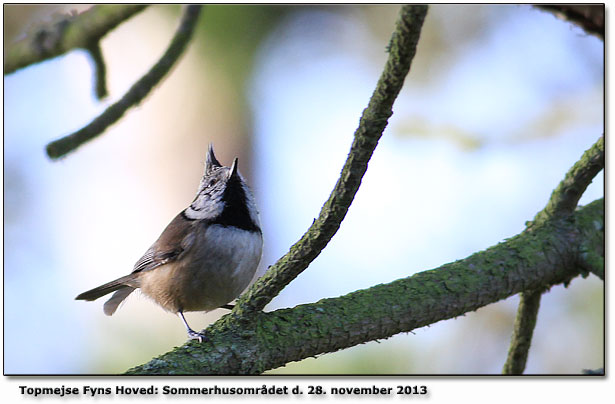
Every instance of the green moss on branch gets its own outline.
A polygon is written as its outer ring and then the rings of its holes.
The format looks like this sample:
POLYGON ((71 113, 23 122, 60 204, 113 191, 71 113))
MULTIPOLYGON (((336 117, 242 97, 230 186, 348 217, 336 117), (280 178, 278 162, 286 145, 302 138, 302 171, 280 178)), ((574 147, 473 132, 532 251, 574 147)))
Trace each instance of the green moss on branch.
POLYGON ((348 157, 337 182, 329 198, 325 203, 318 217, 300 240, 291 247, 289 252, 277 261, 239 300, 232 314, 239 316, 245 316, 262 309, 288 284, 302 272, 322 251, 337 231, 348 210, 361 183, 362 178, 367 169, 368 162, 392 114, 392 106, 401 89, 414 57, 421 30, 427 11, 426 5, 403 6, 389 45, 389 57, 369 103, 360 119, 348 157))
POLYGON ((464 314, 529 289, 539 290, 561 283, 567 283, 582 272, 576 263, 580 253, 580 244, 600 254, 604 240, 604 231, 596 231, 593 221, 602 221, 604 216, 604 200, 600 199, 580 209, 571 217, 550 220, 484 251, 478 252, 467 258, 393 282, 354 292, 340 297, 267 313, 256 312, 245 322, 229 313, 206 330, 209 339, 205 343, 190 342, 145 364, 129 370, 127 374, 256 374, 305 358, 342 349, 373 340, 382 339, 464 314))

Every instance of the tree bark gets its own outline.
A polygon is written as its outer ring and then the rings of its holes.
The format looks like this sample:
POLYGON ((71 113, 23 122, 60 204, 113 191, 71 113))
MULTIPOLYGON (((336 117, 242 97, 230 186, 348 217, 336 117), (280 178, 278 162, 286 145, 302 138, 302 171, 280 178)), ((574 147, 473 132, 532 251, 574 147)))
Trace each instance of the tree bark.
POLYGON ((127 374, 258 374, 291 362, 328 352, 332 352, 366 342, 384 338, 458 316, 524 291, 542 289, 561 283, 568 284, 575 276, 588 274, 578 263, 588 248, 599 254, 604 249, 604 199, 599 199, 579 209, 571 217, 550 219, 484 251, 476 253, 465 259, 386 284, 354 292, 344 296, 272 312, 256 312, 249 318, 226 315, 206 330, 208 338, 204 343, 190 342, 143 365, 130 369, 127 374))

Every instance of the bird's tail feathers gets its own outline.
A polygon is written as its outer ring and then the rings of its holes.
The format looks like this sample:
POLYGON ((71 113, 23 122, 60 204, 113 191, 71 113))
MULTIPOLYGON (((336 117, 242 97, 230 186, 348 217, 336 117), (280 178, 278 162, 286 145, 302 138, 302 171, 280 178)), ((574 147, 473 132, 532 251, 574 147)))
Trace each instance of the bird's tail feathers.
POLYGON ((135 284, 136 274, 132 273, 128 275, 117 279, 85 292, 82 293, 75 298, 77 300, 81 300, 92 301, 97 299, 112 292, 129 287, 134 290, 135 284))
POLYGON ((104 304, 103 309, 104 313, 108 316, 112 316, 118 307, 124 300, 130 294, 136 289, 128 286, 124 286, 115 292, 109 300, 104 304))

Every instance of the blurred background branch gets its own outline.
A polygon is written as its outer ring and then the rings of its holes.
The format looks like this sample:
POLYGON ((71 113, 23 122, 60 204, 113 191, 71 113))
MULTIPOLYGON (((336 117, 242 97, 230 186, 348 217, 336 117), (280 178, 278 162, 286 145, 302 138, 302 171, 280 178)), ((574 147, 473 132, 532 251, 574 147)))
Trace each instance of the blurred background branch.
POLYGON ((595 35, 604 40, 604 12, 605 8, 604 4, 552 4, 548 5, 536 5, 535 7, 548 11, 556 15, 557 17, 575 24, 580 27, 589 34, 595 35))
POLYGON ((51 23, 38 26, 30 32, 22 39, 7 46, 4 57, 4 74, 10 74, 21 68, 53 58, 78 48, 89 49, 94 42, 98 42, 109 32, 123 22, 147 7, 147 5, 98 5, 80 14, 55 15, 51 23))
POLYGON ((96 97, 100 100, 107 96, 108 93, 107 88, 106 71, 106 67, 99 41, 95 41, 86 49, 88 52, 93 62, 94 73, 95 77, 95 91, 96 97))
POLYGON ((108 127, 120 119, 128 109, 139 104, 172 68, 183 52, 192 37, 198 18, 201 9, 201 5, 190 5, 186 7, 179 26, 166 51, 154 66, 141 78, 135 83, 121 99, 107 109, 90 123, 78 131, 49 143, 46 148, 48 156, 53 159, 62 157, 99 135, 108 127))
MULTIPOLYGON (((547 221, 528 232, 524 232, 484 251, 476 253, 467 258, 384 285, 379 285, 338 297, 267 313, 254 313, 255 321, 250 325, 233 322, 231 313, 205 330, 209 339, 202 343, 191 342, 129 370, 127 374, 255 374, 315 355, 335 351, 373 340, 382 339, 464 314, 528 289, 548 288, 556 284, 568 282, 581 273, 575 262, 578 257, 578 245, 595 232, 593 221, 604 222, 604 202, 600 199, 580 209, 574 215, 574 220, 559 218, 547 221)), ((601 237, 593 240, 592 248, 598 251, 604 242, 604 232, 600 232, 601 237)))

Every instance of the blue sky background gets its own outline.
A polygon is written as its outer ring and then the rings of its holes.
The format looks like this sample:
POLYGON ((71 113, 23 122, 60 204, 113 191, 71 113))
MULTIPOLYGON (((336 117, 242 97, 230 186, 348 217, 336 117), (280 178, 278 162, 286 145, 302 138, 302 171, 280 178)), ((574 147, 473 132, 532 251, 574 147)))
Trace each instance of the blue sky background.
MULTIPOLYGON (((207 144, 214 141, 219 159, 228 165, 238 155, 242 172, 249 178, 261 208, 266 248, 260 271, 273 264, 310 225, 334 185, 350 147, 352 136, 386 59, 385 49, 399 6, 300 7, 284 16, 259 46, 243 94, 236 94, 203 36, 199 36, 174 71, 152 95, 99 138, 57 163, 44 155, 45 144, 84 125, 127 90, 163 52, 175 26, 175 15, 156 5, 120 27, 102 42, 108 64, 110 99, 103 102, 94 100, 91 67, 85 53, 77 51, 4 77, 5 234, 4 238, 4 367, 6 373, 117 373, 184 343, 185 333, 180 321, 142 297, 134 296, 111 319, 102 313, 102 300, 91 303, 73 301, 78 293, 125 274, 177 212, 192 200, 202 169, 207 144), (245 100, 250 109, 243 116, 237 100, 245 100), (248 126, 249 143, 242 133, 248 126)), ((560 20, 528 6, 432 6, 429 11, 413 67, 346 220, 325 251, 269 305, 269 310, 311 302, 398 279, 470 255, 516 234, 542 208, 567 170, 603 132, 603 42, 560 20)), ((504 362, 518 300, 516 296, 464 316, 380 341, 289 365, 274 372, 309 373, 499 373, 504 362)), ((527 370, 531 373, 578 373, 581 369, 603 367, 603 283, 592 276, 553 288, 543 299, 527 370)), ((604 196, 602 172, 580 200, 583 205, 604 196)), ((204 327, 224 312, 188 315, 193 328, 204 327)), ((206 8, 200 24, 208 24, 206 8)))

